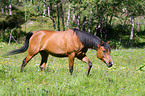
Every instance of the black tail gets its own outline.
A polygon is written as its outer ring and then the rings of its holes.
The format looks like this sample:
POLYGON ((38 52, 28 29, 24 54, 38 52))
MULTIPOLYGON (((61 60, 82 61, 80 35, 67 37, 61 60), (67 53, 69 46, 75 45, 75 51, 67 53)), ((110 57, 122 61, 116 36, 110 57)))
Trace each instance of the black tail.
POLYGON ((11 51, 4 55, 11 55, 20 53, 25 52, 28 48, 29 44, 29 40, 30 38, 33 34, 34 33, 30 32, 28 33, 27 34, 26 39, 24 45, 24 46, 19 49, 16 49, 11 51))

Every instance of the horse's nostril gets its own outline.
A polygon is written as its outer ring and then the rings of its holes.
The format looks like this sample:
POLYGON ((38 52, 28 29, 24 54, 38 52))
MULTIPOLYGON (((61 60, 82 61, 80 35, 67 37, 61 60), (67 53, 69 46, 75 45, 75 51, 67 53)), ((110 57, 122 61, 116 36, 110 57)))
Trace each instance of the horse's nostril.
POLYGON ((109 67, 113 66, 112 65, 111 61, 110 63, 109 61, 109 67))

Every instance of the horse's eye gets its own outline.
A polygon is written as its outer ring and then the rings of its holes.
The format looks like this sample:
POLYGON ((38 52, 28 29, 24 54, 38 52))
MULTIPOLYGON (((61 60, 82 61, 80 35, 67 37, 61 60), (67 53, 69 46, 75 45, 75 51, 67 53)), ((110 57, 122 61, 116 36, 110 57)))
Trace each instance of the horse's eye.
POLYGON ((106 53, 105 49, 104 51, 103 49, 103 53, 106 53))

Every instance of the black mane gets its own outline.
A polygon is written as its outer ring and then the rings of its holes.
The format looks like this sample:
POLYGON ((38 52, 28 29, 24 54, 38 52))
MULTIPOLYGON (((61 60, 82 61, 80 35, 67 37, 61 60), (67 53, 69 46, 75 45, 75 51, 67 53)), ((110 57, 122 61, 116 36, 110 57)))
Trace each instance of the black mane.
MULTIPOLYGON (((98 43, 100 48, 101 45, 102 44, 100 44, 102 40, 98 37, 93 35, 94 34, 90 34, 84 31, 80 31, 79 29, 73 28, 71 29, 75 31, 73 32, 76 32, 77 35, 82 44, 89 48, 98 48, 98 43)), ((110 50, 110 46, 104 42, 103 45, 105 49, 110 50)))
POLYGON ((87 47, 90 48, 94 48, 92 47, 98 48, 98 44, 100 44, 101 40, 99 37, 95 36, 84 31, 81 31, 77 29, 73 28, 71 29, 75 31, 73 32, 76 32, 77 35, 82 44, 83 44, 87 47))

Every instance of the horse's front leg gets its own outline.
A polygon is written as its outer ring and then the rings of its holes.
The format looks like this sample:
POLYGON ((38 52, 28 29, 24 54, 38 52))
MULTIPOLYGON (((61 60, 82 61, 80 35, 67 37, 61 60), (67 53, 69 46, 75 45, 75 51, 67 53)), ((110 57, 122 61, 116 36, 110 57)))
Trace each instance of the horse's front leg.
POLYGON ((32 59, 33 56, 31 56, 28 54, 27 56, 23 61, 21 68, 21 72, 23 72, 24 67, 26 66, 28 62, 32 59))
POLYGON ((85 56, 86 57, 82 58, 82 61, 86 62, 88 65, 88 69, 86 73, 88 76, 92 67, 92 62, 85 56))
POLYGON ((69 67, 70 75, 72 75, 73 69, 74 59, 75 57, 75 53, 72 53, 68 55, 69 63, 69 67))
POLYGON ((80 53, 82 54, 78 54, 77 57, 79 59, 88 64, 88 68, 86 73, 88 76, 92 67, 92 63, 87 57, 85 54, 86 53, 80 53))

